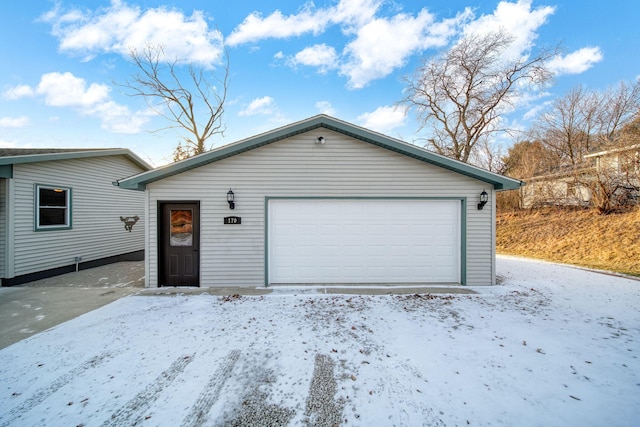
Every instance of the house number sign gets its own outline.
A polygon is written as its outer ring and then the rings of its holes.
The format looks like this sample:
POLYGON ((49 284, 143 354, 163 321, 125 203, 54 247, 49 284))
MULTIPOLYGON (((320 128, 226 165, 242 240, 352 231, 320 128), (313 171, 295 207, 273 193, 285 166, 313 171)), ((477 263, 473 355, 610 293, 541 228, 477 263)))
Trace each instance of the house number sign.
POLYGON ((233 216, 229 216, 231 217, 224 217, 224 224, 230 224, 232 225, 241 224, 241 217, 233 216))

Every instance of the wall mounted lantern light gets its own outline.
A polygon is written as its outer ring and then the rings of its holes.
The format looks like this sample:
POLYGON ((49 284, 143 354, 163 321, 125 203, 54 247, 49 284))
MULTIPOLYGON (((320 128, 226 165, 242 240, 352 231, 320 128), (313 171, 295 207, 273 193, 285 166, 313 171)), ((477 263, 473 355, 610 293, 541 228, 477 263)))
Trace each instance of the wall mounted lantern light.
POLYGON ((229 205, 229 208, 233 210, 234 208, 235 210, 234 193, 231 189, 227 192, 227 201, 229 205))
POLYGON ((325 144, 325 140, 326 141, 324 136, 320 136, 316 138, 315 141, 316 144, 325 144))
POLYGON ((482 210, 485 205, 487 204, 488 200, 488 194, 484 189, 480 194, 480 203, 477 204, 477 208, 478 210, 482 210))

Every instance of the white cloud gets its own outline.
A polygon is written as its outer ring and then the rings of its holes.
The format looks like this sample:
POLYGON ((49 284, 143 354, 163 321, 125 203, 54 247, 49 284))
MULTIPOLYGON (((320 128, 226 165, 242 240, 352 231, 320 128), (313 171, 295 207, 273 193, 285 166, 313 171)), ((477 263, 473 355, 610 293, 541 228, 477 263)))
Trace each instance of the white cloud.
POLYGON ((34 91, 30 86, 26 85, 20 85, 9 89, 3 93, 3 98, 10 100, 15 100, 24 97, 34 96, 34 91))
POLYGON ((330 102, 326 101, 319 101, 315 103, 315 108, 318 110, 320 114, 326 114, 331 116, 335 116, 336 115, 336 111, 333 107, 330 102))
POLYGON ((603 59, 603 55, 599 47, 585 47, 564 56, 558 56, 549 62, 549 67, 556 75, 569 74, 579 74, 587 70, 603 59))
POLYGON ((130 6, 119 0, 112 0, 111 6, 93 11, 72 10, 64 12, 58 7, 42 16, 42 20, 53 24, 52 34, 59 39, 59 47, 61 51, 84 56, 85 60, 91 60, 97 53, 110 52, 128 56, 131 49, 142 50, 147 44, 163 45, 166 56, 171 60, 177 59, 192 62, 205 67, 212 67, 219 63, 222 53, 222 36, 219 31, 210 29, 202 11, 194 11, 191 16, 186 16, 180 10, 161 7, 143 10, 137 6, 130 6))
POLYGON ((406 119, 406 114, 404 109, 391 106, 382 106, 371 112, 358 116, 358 122, 364 127, 382 133, 388 133, 394 129, 405 125, 406 119))
MULTIPOLYGON (((109 86, 95 83, 88 84, 85 79, 77 77, 69 72, 62 73, 57 72, 43 74, 39 83, 35 88, 28 86, 19 86, 8 91, 16 100, 19 94, 23 96, 39 95, 43 97, 45 104, 54 107, 71 108, 85 116, 96 117, 100 119, 102 128, 115 133, 139 133, 144 125, 154 113, 145 110, 132 113, 127 106, 121 105, 112 100, 109 94, 110 90, 109 86)), ((19 125, 27 125, 28 118, 8 119, 10 118, 0 119, 0 126, 19 125)))
POLYGON ((265 17, 260 12, 254 12, 247 16, 243 22, 235 28, 227 38, 226 43, 231 46, 254 42, 271 38, 282 39, 309 34, 317 35, 323 33, 330 26, 335 24, 342 25, 344 33, 352 33, 357 29, 373 18, 383 2, 382 0, 341 0, 337 5, 326 8, 315 8, 312 2, 306 3, 296 14, 284 15, 279 9, 265 17))
POLYGON ((274 99, 268 96, 264 96, 264 97, 253 99, 245 109, 239 112, 240 117, 241 116, 266 115, 270 115, 278 112, 278 110, 274 99))
POLYGON ((128 107, 117 103, 113 101, 109 101, 97 105, 90 111, 90 115, 100 117, 101 121, 101 127, 109 132, 123 134, 135 134, 139 133, 144 125, 149 121, 150 117, 156 114, 149 110, 138 111, 133 114, 128 107))
MULTIPOLYGON (((278 10, 266 16, 256 12, 248 16, 227 38, 227 43, 233 45, 254 42, 270 38, 282 39, 306 35, 318 35, 334 25, 339 25, 348 40, 342 51, 326 44, 318 44, 307 48, 283 62, 291 66, 305 65, 318 67, 321 73, 335 68, 348 79, 347 86, 354 89, 365 87, 373 80, 383 78, 407 63, 410 57, 430 49, 446 46, 453 38, 461 35, 472 36, 502 30, 512 35, 514 40, 504 55, 505 59, 513 60, 528 55, 538 37, 538 31, 557 10, 552 6, 533 7, 533 0, 501 0, 491 14, 481 16, 476 19, 471 8, 465 9, 452 18, 439 20, 425 8, 416 13, 395 13, 402 6, 380 0, 340 0, 337 4, 324 8, 316 8, 312 2, 308 3, 296 13, 287 15, 278 10), (387 6, 387 16, 381 16, 383 5, 387 6)), ((579 69, 577 58, 567 57, 563 63, 557 62, 557 69, 562 70, 579 69)), ((582 51, 583 66, 589 66, 598 60, 594 54, 588 61, 585 55, 593 51, 582 51)), ((281 51, 273 58, 281 60, 286 59, 281 51)))
POLYGON ((338 56, 334 48, 325 44, 320 44, 318 45, 310 46, 297 53, 290 61, 290 65, 296 66, 297 65, 302 65, 316 67, 320 73, 325 73, 329 70, 333 69, 337 67, 337 60, 338 56))
POLYGON ((348 34, 355 33, 357 29, 374 19, 377 12, 384 2, 381 0, 341 0, 336 6, 331 8, 327 14, 332 22, 343 26, 343 31, 348 34))
POLYGON ((0 117, 0 127, 11 128, 19 128, 26 127, 30 122, 29 118, 25 116, 19 117, 0 117))
MULTIPOLYGON (((265 17, 257 12, 252 13, 230 34, 226 41, 230 46, 253 42, 269 38, 286 38, 308 34, 318 35, 333 25, 340 25, 344 34, 355 37, 344 49, 342 57, 337 53, 335 48, 324 44, 308 47, 287 61, 287 65, 294 66, 301 64, 318 67, 321 73, 339 67, 341 74, 348 77, 350 88, 360 88, 366 86, 371 80, 385 77, 395 69, 404 65, 409 56, 429 48, 444 46, 459 29, 459 25, 471 16, 471 10, 467 9, 454 18, 437 22, 432 14, 423 8, 417 15, 400 13, 387 18, 376 18, 377 14, 384 2, 380 0, 341 0, 336 6, 315 9, 312 3, 308 3, 296 14, 284 15, 278 10, 265 17), (340 59, 346 61, 341 65, 337 64, 340 59)), ((280 51, 275 59, 283 59, 280 51)))
POLYGON ((233 31, 226 39, 226 43, 231 46, 258 41, 263 39, 274 38, 281 39, 295 36, 299 36, 306 33, 319 34, 325 30, 328 24, 322 11, 318 12, 312 9, 312 5, 307 4, 300 12, 294 15, 284 16, 281 11, 277 10, 266 17, 257 12, 252 13, 237 27, 233 31))
POLYGON ((493 14, 481 16, 464 27, 464 36, 483 35, 501 30, 510 34, 514 37, 514 41, 510 46, 508 51, 504 53, 505 59, 515 59, 525 55, 528 50, 532 47, 537 37, 537 32, 540 27, 546 23, 548 18, 555 12, 555 8, 550 6, 542 6, 532 10, 532 0, 519 0, 514 3, 506 1, 501 1, 496 8, 493 14))
POLYGON ((537 117, 541 111, 542 111, 553 102, 551 101, 547 101, 539 104, 535 105, 525 112, 522 117, 524 121, 529 120, 531 120, 537 117))
POLYGON ((88 85, 84 79, 76 77, 70 72, 61 73, 55 72, 43 74, 40 82, 35 91, 38 94, 44 96, 46 104, 51 106, 64 107, 90 108, 100 103, 106 102, 109 97, 110 86, 95 83, 88 85))
POLYGON ((17 145, 16 142, 11 141, 7 141, 3 140, 0 139, 0 148, 16 148, 17 145))
POLYGON ((346 75, 349 80, 348 85, 353 88, 361 88, 367 85, 372 80, 384 77, 405 64, 409 56, 424 50, 445 45, 456 32, 458 25, 466 19, 470 12, 467 10, 454 18, 437 23, 434 16, 424 9, 414 16, 407 14, 399 14, 389 18, 383 18, 373 19, 358 30, 356 39, 347 45, 343 54, 348 58, 346 63, 341 68, 341 74, 346 75))

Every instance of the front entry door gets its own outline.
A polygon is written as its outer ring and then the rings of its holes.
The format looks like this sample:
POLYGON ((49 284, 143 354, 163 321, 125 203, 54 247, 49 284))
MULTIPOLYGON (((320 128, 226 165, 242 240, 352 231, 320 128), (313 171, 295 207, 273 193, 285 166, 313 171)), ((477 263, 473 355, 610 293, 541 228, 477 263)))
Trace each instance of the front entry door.
POLYGON ((199 286, 199 203, 160 203, 160 227, 161 233, 159 241, 160 256, 159 260, 160 286, 199 286))

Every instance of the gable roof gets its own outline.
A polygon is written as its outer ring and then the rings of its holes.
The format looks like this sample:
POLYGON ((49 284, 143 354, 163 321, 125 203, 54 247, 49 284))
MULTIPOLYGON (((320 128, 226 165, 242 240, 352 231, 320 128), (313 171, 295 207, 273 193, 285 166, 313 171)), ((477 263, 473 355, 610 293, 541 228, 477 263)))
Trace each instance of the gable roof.
POLYGON ((434 165, 492 184, 496 190, 505 190, 518 188, 525 183, 506 177, 437 154, 416 146, 322 114, 304 120, 215 149, 203 154, 196 156, 118 181, 118 185, 123 188, 143 191, 147 184, 208 164, 269 144, 322 127, 348 136, 419 160, 434 165))
POLYGON ((20 164, 71 159, 77 159, 95 157, 114 156, 123 155, 135 164, 146 171, 152 170, 152 166, 143 160, 128 149, 120 148, 92 149, 83 149, 79 148, 71 149, 50 148, 38 149, 24 149, 2 148, 0 151, 0 177, 10 178, 12 176, 5 176, 14 164, 20 164))

